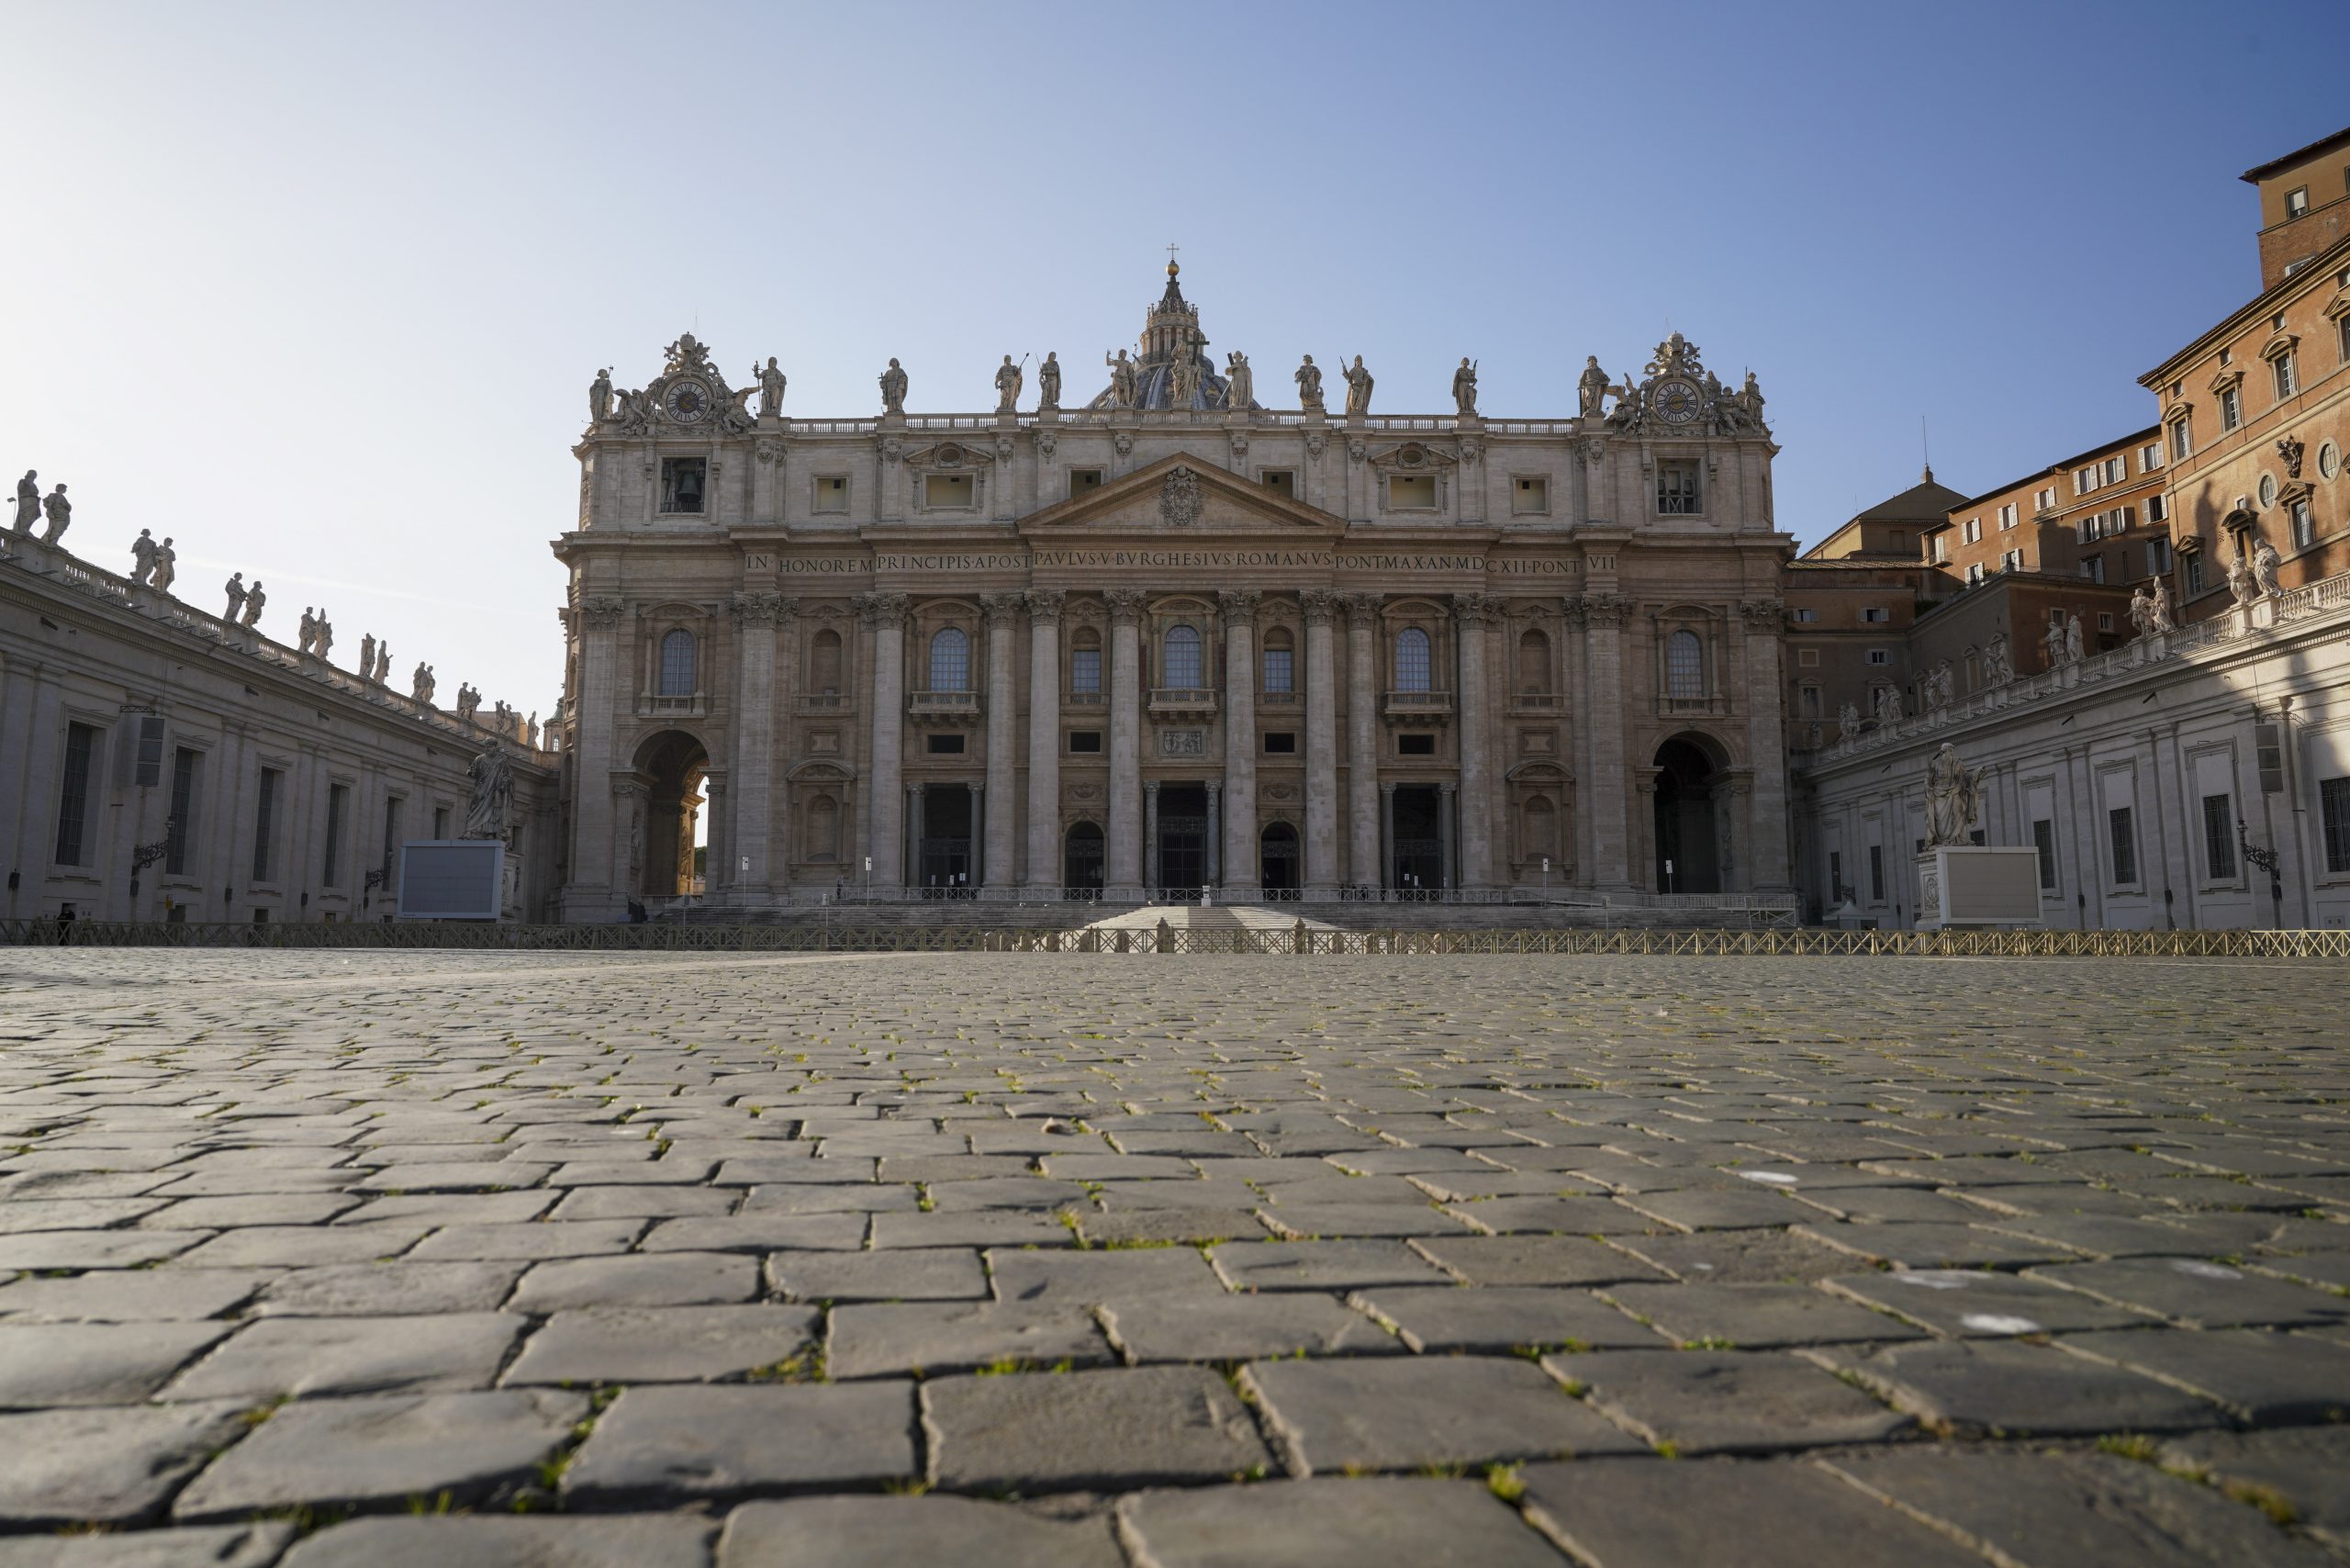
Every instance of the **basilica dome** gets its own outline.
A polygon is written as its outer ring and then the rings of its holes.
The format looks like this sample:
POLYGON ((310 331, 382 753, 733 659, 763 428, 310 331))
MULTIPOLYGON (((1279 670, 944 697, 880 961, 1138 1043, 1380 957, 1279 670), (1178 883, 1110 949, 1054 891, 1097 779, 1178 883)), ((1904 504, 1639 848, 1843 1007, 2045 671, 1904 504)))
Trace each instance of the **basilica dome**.
MULTIPOLYGON (((1166 410, 1182 408, 1215 412, 1231 408, 1229 384, 1206 351, 1208 341, 1200 329, 1197 307, 1187 301, 1180 289, 1178 264, 1170 260, 1167 268, 1168 281, 1162 297, 1148 308, 1137 355, 1128 357, 1135 390, 1129 406, 1145 410, 1166 410), (1190 381, 1188 397, 1179 397, 1179 379, 1190 381)), ((1116 367, 1113 367, 1113 382, 1087 404, 1090 409, 1105 410, 1120 406, 1114 397, 1116 367)), ((1252 397, 1247 407, 1259 407, 1252 397)))

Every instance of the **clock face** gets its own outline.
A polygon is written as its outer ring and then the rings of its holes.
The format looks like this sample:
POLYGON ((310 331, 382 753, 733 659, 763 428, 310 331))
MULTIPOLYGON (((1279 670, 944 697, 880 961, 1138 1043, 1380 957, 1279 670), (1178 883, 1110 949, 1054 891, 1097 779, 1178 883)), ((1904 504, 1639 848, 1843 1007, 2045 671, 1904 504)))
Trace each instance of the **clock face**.
POLYGON ((1673 381, 1663 384, 1654 395, 1654 405, 1661 419, 1672 424, 1685 424, 1695 418, 1699 410, 1700 402, 1696 389, 1686 382, 1673 381))
POLYGON ((711 394, 708 388, 698 381, 688 379, 672 383, 664 396, 664 408, 670 420, 683 423, 697 422, 708 413, 711 406, 711 394))

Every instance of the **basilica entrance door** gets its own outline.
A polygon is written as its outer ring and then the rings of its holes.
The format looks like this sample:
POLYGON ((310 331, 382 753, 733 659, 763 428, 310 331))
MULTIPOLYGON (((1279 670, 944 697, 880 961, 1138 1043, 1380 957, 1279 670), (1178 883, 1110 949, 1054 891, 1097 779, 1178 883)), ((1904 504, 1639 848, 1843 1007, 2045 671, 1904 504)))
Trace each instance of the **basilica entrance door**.
POLYGON ((1066 838, 1063 879, 1065 896, 1077 899, 1100 898, 1103 885, 1104 840, 1102 830, 1097 824, 1080 822, 1070 826, 1066 838))
POLYGON ((922 819, 919 839, 919 883, 924 897, 944 898, 968 896, 971 890, 972 799, 968 785, 931 783, 921 792, 922 819))
POLYGON ((1393 889, 1406 892, 1441 890, 1446 883, 1441 826, 1440 790, 1434 785, 1398 785, 1393 793, 1393 889))
POLYGON ((1298 834, 1290 823, 1277 822, 1267 825, 1260 836, 1260 872, 1263 893, 1270 901, 1293 901, 1301 897, 1302 875, 1298 834))
POLYGON ((1160 889, 1171 899, 1196 901, 1205 881, 1207 834, 1206 794, 1204 784, 1163 784, 1158 790, 1158 854, 1160 889))

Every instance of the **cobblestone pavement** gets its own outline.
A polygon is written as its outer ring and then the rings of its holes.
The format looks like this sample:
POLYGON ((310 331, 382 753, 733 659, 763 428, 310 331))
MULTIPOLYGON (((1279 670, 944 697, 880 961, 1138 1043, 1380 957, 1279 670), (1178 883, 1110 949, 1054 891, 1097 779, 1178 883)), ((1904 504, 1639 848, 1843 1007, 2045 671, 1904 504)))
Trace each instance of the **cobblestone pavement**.
POLYGON ((0 967, 0 1568, 957 1565, 1488 1565, 2341 1563, 2350 1553, 2350 980, 2338 966, 2121 962, 1020 957, 732 958, 6 951, 0 967))

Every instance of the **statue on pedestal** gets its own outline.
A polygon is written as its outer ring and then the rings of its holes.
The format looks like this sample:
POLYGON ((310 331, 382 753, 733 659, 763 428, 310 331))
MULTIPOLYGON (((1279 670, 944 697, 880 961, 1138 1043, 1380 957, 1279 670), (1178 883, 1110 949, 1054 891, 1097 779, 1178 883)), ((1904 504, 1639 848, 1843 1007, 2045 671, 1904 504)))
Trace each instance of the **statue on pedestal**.
POLYGON ((374 666, 376 641, 372 633, 363 635, 357 672, 363 680, 369 678, 374 666))
POLYGON ((142 586, 147 585, 154 569, 157 546, 152 540, 150 530, 142 528, 131 547, 135 566, 130 579, 133 584, 142 586))
POLYGON ((2060 613, 2053 617, 2042 639, 2048 668, 2053 670, 2065 662, 2065 619, 2060 613))
POLYGON ((2273 545, 2263 537, 2254 549, 2252 565, 2255 577, 2260 596, 2272 599, 2282 598, 2279 573, 2282 557, 2273 545))
POLYGON ((436 685, 433 669, 429 664, 420 662, 412 677, 412 697, 415 701, 429 707, 432 704, 436 685))
POLYGON ((2165 582, 2162 577, 2153 579, 2151 593, 2152 605, 2150 617, 2154 633, 2166 635, 2177 629, 2165 582))
POLYGON ((1464 356, 1452 378, 1451 391, 1456 402, 1457 416, 1463 418, 1476 417, 1477 369, 1476 363, 1464 356))
POLYGON ((333 637, 333 629, 321 606, 317 619, 315 636, 316 652, 322 660, 330 656, 333 637))
POLYGON ((1875 689, 1874 700, 1875 721, 1881 726, 1897 725, 1904 717, 1902 698, 1898 689, 1891 686, 1885 686, 1875 689))
POLYGON ((41 512, 37 471, 28 470, 17 487, 17 512, 14 523, 15 531, 21 533, 29 533, 41 512))
POLYGON ((297 648, 299 653, 307 655, 313 653, 316 637, 316 621, 312 608, 305 606, 298 620, 297 648))
POLYGON ((755 367, 755 378, 757 384, 761 399, 760 415, 764 418, 778 418, 782 412, 789 378, 779 369, 776 356, 771 355, 764 368, 755 367))
POLYGON ((589 390, 591 428, 601 424, 611 413, 613 391, 609 368, 599 368, 589 390))
POLYGON ((1839 741, 1849 741, 1859 734, 1861 723, 1860 712, 1856 705, 1848 700, 1841 705, 1839 714, 1839 741))
POLYGON ((1358 353, 1351 367, 1345 368, 1342 373, 1348 386, 1346 411, 1348 418, 1365 416, 1369 412, 1374 383, 1372 375, 1364 365, 1362 356, 1358 353))
POLYGON ((176 575, 175 565, 176 557, 171 536, 166 536, 157 548, 151 585, 159 592, 167 593, 176 575))
POLYGON ((1136 384, 1136 366, 1125 349, 1121 348, 1113 355, 1105 352, 1104 362, 1111 373, 1110 405, 1111 409, 1129 409, 1135 406, 1136 384))
POLYGON ((1061 370, 1058 362, 1056 351, 1049 351, 1039 367, 1039 410, 1058 410, 1060 405, 1061 370))
POLYGON ((2014 678, 2009 639, 2003 632, 1993 635, 1986 648, 1982 663, 1983 685, 1987 689, 2009 684, 2014 678))
POLYGON ((471 789, 464 825, 460 836, 465 839, 508 842, 514 786, 511 766, 501 745, 494 743, 476 755, 468 767, 471 789))
POLYGON ((456 706, 457 717, 463 722, 469 723, 474 722, 481 699, 481 694, 468 684, 461 682, 456 706))
POLYGON ((61 482, 44 500, 43 505, 48 525, 43 536, 43 543, 53 544, 60 541, 70 526, 72 507, 66 497, 66 486, 61 482))
POLYGON ((1188 409, 1192 408, 1200 379, 1200 371, 1196 347, 1187 339, 1178 346, 1169 372, 1169 408, 1177 409, 1188 409))
POLYGON ((1244 411, 1253 407, 1253 371, 1245 353, 1235 351, 1227 354, 1225 374, 1227 384, 1226 406, 1232 410, 1244 411))
POLYGON ((228 602, 223 619, 232 622, 236 621, 242 610, 249 592, 242 580, 241 572, 233 573, 225 586, 228 602))
POLYGON ((2243 556, 2239 554, 2228 566, 2227 582, 2234 602, 2239 607, 2247 607, 2259 598, 2259 590, 2254 577, 2251 566, 2243 556))
POLYGON ((1981 809, 1980 775, 1964 767, 1954 745, 1945 741, 1930 763, 1926 789, 1926 848, 1970 844, 1972 826, 1981 809))
POLYGON ((1015 411, 1024 379, 1022 368, 1014 364, 1007 353, 993 378, 998 396, 997 413, 1008 413, 1015 411))
POLYGON ((243 611, 239 623, 249 628, 256 626, 265 606, 266 597, 262 581, 256 578, 247 589, 243 600, 243 611))
POLYGON ((1600 368, 1595 355, 1587 355, 1585 366, 1578 377, 1577 386, 1580 415, 1585 419, 1601 418, 1604 398, 1611 387, 1611 380, 1607 373, 1600 368))
POLYGON ((2084 629, 2081 616, 2075 614, 2069 617, 2066 622, 2065 637, 2065 656, 2068 662, 2080 662, 2085 656, 2084 629))
POLYGON ((1325 398, 1322 381, 1322 372, 1315 364, 1310 354, 1305 354, 1293 377, 1299 386, 1301 408, 1307 411, 1319 412, 1325 409, 1325 398))
POLYGON ((884 415, 903 415, 908 386, 908 378, 898 359, 893 356, 879 378, 884 415))
POLYGON ((379 686, 387 686, 390 666, 389 642, 386 640, 378 644, 375 660, 370 678, 373 684, 379 686))

